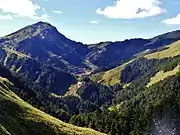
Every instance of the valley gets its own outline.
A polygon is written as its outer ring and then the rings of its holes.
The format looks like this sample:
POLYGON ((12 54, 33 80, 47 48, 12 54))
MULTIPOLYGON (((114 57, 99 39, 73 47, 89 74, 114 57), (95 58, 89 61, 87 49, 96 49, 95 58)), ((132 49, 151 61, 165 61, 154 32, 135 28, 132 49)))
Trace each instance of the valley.
POLYGON ((179 132, 178 125, 180 122, 180 66, 180 30, 170 32, 148 39, 135 38, 123 41, 109 42, 102 42, 95 44, 85 44, 69 39, 59 32, 55 27, 48 23, 44 22, 40 22, 27 26, 9 35, 0 38, 0 131, 0 135, 32 135, 62 135, 99 135, 103 134, 116 135, 165 135, 171 132, 179 132))
POLYGON ((86 134, 87 135, 104 135, 90 129, 81 128, 68 124, 65 123, 57 119, 56 119, 49 115, 44 113, 45 112, 40 111, 32 106, 25 102, 14 93, 10 90, 15 88, 14 84, 9 81, 8 79, 0 77, 0 108, 1 109, 0 114, 1 124, 5 125, 3 126, 0 125, 0 134, 4 135, 5 134, 9 135, 14 134, 24 134, 28 135, 35 134, 41 134, 45 135, 45 134, 49 135, 52 134, 72 135, 77 134, 82 135, 86 134))

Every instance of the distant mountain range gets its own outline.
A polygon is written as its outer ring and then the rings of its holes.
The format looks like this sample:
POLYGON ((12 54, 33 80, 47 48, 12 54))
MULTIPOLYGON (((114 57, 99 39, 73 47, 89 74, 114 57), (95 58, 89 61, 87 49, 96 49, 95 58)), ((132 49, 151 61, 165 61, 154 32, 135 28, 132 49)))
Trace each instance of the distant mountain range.
POLYGON ((9 69, 16 72, 24 75, 29 78, 33 82, 43 85, 46 89, 58 94, 63 94, 72 83, 76 83, 75 78, 71 74, 89 74, 95 71, 107 70, 121 64, 127 60, 132 58, 139 53, 146 50, 151 49, 155 49, 159 47, 167 45, 171 43, 180 39, 180 31, 176 31, 168 33, 155 37, 151 39, 132 39, 123 41, 111 42, 104 42, 97 44, 85 45, 81 43, 73 41, 65 37, 65 36, 58 32, 56 28, 50 24, 43 22, 39 22, 35 24, 30 25, 22 29, 4 37, 0 38, 0 56, 1 54, 0 63, 9 69), (65 77, 67 81, 63 82, 61 79, 62 85, 57 82, 58 78, 63 78, 65 77), (51 73, 47 72, 50 71, 51 73))
POLYGON ((73 41, 58 32, 56 28, 50 24, 43 22, 35 23, 9 35, 0 38, 0 131, 0 135, 8 134, 6 135, 32 134, 37 135, 46 133, 54 135, 63 134, 68 134, 97 135, 102 133, 94 131, 95 130, 105 133, 112 135, 122 134, 127 135, 153 135, 161 135, 173 133, 178 135, 180 120, 180 91, 180 30, 167 33, 148 39, 140 39, 140 38, 114 42, 103 42, 95 44, 85 44, 73 41), (64 123, 58 119, 82 127, 92 128, 93 130, 81 128, 64 123))
POLYGON ((96 44, 87 45, 77 42, 70 40, 60 33, 59 33, 55 27, 47 23, 43 22, 38 22, 38 23, 28 26, 18 31, 4 37, 0 38, 0 47, 5 50, 9 53, 13 53, 20 57, 24 57, 33 59, 54 67, 63 69, 72 73, 78 74, 83 73, 89 69, 90 71, 99 67, 109 66, 109 64, 119 64, 120 62, 131 58, 136 54, 145 50, 150 49, 155 49, 161 46, 167 45, 180 39, 180 31, 175 31, 168 33, 149 39, 132 39, 123 41, 111 42, 103 42, 96 44))

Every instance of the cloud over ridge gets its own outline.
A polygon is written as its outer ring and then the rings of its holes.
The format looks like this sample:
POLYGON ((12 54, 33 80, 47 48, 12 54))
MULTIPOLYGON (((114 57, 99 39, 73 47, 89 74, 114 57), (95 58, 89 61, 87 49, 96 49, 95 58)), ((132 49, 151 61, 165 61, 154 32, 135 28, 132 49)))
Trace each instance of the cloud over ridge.
POLYGON ((178 14, 177 15, 177 16, 163 20, 162 22, 168 25, 180 25, 180 13, 178 14))
POLYGON ((108 6, 102 9, 100 8, 99 7, 96 11, 97 14, 106 16, 107 17, 113 19, 128 19, 141 18, 153 16, 161 14, 165 12, 165 9, 164 9, 160 7, 162 3, 161 4, 160 0, 117 0, 117 1, 114 5, 110 6, 108 6))

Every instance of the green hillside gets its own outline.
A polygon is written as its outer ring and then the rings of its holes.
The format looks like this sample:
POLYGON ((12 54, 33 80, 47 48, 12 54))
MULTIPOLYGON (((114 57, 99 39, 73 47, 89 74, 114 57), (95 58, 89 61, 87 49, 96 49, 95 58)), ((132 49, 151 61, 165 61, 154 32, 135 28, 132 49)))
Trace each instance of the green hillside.
POLYGON ((170 57, 174 57, 180 55, 180 41, 178 41, 174 43, 167 46, 166 47, 167 49, 160 51, 155 52, 144 56, 145 58, 150 59, 161 59, 170 57))
MULTIPOLYGON (((87 126, 92 127, 97 130, 101 130, 110 134, 111 135, 117 135, 115 134, 122 135, 120 134, 129 135, 153 135, 151 134, 158 135, 169 135, 168 133, 173 131, 172 125, 175 125, 173 130, 179 132, 180 130, 179 126, 180 122, 180 91, 179 93, 180 85, 179 81, 180 79, 179 71, 176 75, 170 76, 163 80, 156 83, 150 87, 145 87, 144 83, 150 79, 145 76, 139 79, 134 83, 127 88, 119 91, 116 95, 116 106, 110 108, 110 111, 105 110, 104 112, 100 113, 93 112, 93 113, 82 114, 76 115, 71 118, 71 123, 81 126, 87 126), (87 124, 91 123, 91 125, 87 124)), ((180 135, 176 133, 175 135, 180 135)))
POLYGON ((98 44, 88 45, 70 40, 57 31, 55 27, 47 23, 39 22, 38 23, 28 26, 16 32, 4 37, 0 38, 0 131, 0 135, 103 135, 103 133, 110 135, 179 135, 180 129, 180 31, 176 31, 168 33, 149 39, 143 39, 139 38, 113 42, 102 42, 98 44))
MULTIPOLYGON (((175 56, 177 57, 162 59, 151 59, 139 58, 128 64, 126 66, 121 72, 121 81, 125 84, 131 83, 126 87, 112 87, 103 89, 103 85, 101 85, 99 89, 95 85, 91 85, 87 89, 87 85, 83 92, 82 97, 88 98, 92 101, 96 101, 97 96, 97 102, 104 100, 107 104, 108 110, 104 109, 104 111, 100 113, 92 112, 94 113, 79 114, 72 117, 70 121, 73 124, 86 127, 86 126, 94 128, 95 130, 102 131, 109 134, 114 135, 118 134, 131 135, 168 135, 173 130, 179 132, 180 130, 178 125, 180 124, 180 103, 179 99, 180 95, 180 72, 179 68, 180 60, 180 56, 175 56), (108 101, 113 101, 108 107, 108 101)), ((177 133, 174 135, 178 135, 177 133)))
POLYGON ((128 62, 123 64, 122 65, 108 71, 95 74, 91 75, 90 77, 94 82, 101 83, 108 86, 110 85, 112 86, 118 84, 122 83, 121 82, 120 78, 121 74, 121 72, 125 67, 127 65, 133 61, 134 60, 132 60, 128 62))
POLYGON ((0 64, 4 66, 10 70, 15 73, 20 74, 28 78, 32 82, 32 86, 35 83, 42 86, 44 88, 49 91, 53 93, 60 94, 64 94, 67 88, 72 84, 76 83, 76 81, 75 77, 71 74, 61 69, 55 68, 52 66, 51 65, 43 64, 40 62, 34 59, 23 53, 16 51, 15 50, 8 47, 6 47, 4 48, 0 46, 0 53, 1 57, 0 60, 0 64))
POLYGON ((146 54, 140 55, 136 58, 113 69, 107 71, 94 74, 90 75, 90 79, 95 83, 99 83, 99 89, 97 84, 86 86, 83 90, 81 96, 92 101, 100 102, 104 100, 106 104, 103 105, 109 109, 99 113, 92 113, 82 114, 76 115, 71 118, 71 123, 80 126, 84 126, 92 127, 96 130, 102 131, 113 135, 117 134, 121 134, 142 135, 146 134, 149 135, 153 134, 162 135, 167 135, 170 131, 173 135, 173 129, 178 132, 180 131, 179 127, 180 119, 179 91, 180 70, 179 66, 180 64, 180 41, 174 43, 162 48, 162 47, 148 51, 149 54, 145 55, 146 54), (91 121, 93 121, 90 126, 87 125, 91 121), (112 127, 109 129, 103 129, 106 127, 112 127), (108 88, 103 88, 105 84, 108 88), (96 100, 96 96, 99 97, 96 100), (87 120, 88 117, 91 120, 87 120))
POLYGON ((1 118, 0 125, 0 134, 5 135, 5 134, 10 135, 10 134, 15 135, 62 135, 75 135, 73 134, 82 135, 101 135, 101 133, 95 131, 90 129, 82 128, 67 124, 43 112, 38 110, 27 103, 25 102, 14 93, 10 90, 15 88, 11 82, 8 79, 0 77, 0 120, 1 118))
POLYGON ((11 135, 1 124, 0 126, 0 135, 11 135))
MULTIPOLYGON (((139 59, 137 58, 136 58, 115 68, 107 71, 94 74, 90 76, 91 80, 95 81, 93 82, 101 83, 108 86, 109 85, 115 86, 114 85, 123 83, 121 79, 121 75, 124 68, 125 69, 127 65, 128 65, 133 62, 133 61, 139 59)), ((150 53, 144 56, 144 58, 149 59, 159 59, 172 58, 180 55, 180 41, 178 41, 176 42, 171 44, 165 47, 160 51, 159 52, 157 48, 157 51, 150 53)), ((142 54, 139 56, 138 57, 140 58, 142 54)), ((128 84, 129 86, 129 83, 128 84)))
POLYGON ((150 79, 150 82, 145 86, 148 87, 152 86, 152 85, 157 83, 158 82, 163 80, 168 77, 175 75, 180 71, 180 65, 179 65, 171 71, 164 72, 162 71, 158 72, 155 76, 150 79))

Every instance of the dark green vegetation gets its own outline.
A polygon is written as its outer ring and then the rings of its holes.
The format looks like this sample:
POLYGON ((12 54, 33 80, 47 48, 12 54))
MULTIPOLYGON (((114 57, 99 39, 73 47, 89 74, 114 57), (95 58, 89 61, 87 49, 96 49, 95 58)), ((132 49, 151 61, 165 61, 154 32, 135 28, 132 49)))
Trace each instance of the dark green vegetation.
POLYGON ((4 78, 6 78, 11 82, 17 87, 16 89, 12 89, 12 91, 18 95, 23 99, 29 103, 43 111, 44 111, 49 114, 67 122, 70 119, 71 115, 76 114, 83 113, 92 112, 99 109, 96 105, 88 101, 85 102, 85 101, 77 97, 68 96, 66 97, 56 97, 51 94, 38 85, 34 85, 32 86, 30 81, 25 77, 23 75, 23 77, 18 75, 18 76, 14 74, 14 75, 6 69, 2 67, 0 67, 0 76, 4 78))
MULTIPOLYGON (((179 112, 180 106, 179 102, 180 88, 180 69, 178 74, 173 76, 168 77, 164 80, 157 83, 148 88, 146 86, 150 79, 152 77, 159 71, 170 71, 180 64, 180 56, 176 57, 167 59, 157 60, 149 60, 142 58, 139 59, 126 66, 126 67, 122 72, 121 80, 125 83, 131 82, 131 85, 123 89, 119 88, 115 93, 110 95, 115 97, 112 103, 115 104, 114 107, 109 108, 109 110, 105 109, 100 113, 95 112, 86 114, 81 114, 73 116, 70 121, 71 123, 76 124, 80 126, 88 126, 97 130, 108 133, 113 134, 136 134, 138 135, 148 133, 156 132, 154 127, 156 122, 160 122, 170 128, 173 122, 180 120, 179 112), (165 118, 170 120, 163 120, 165 118)), ((107 92, 110 94, 113 91, 110 88, 111 92, 107 92)), ((112 101, 110 97, 108 101, 112 101)), ((101 91, 101 89, 98 90, 101 91)))
POLYGON ((40 101, 37 99, 41 100, 41 98, 35 98, 35 94, 33 99, 33 91, 26 86, 22 84, 21 83, 17 78, 13 76, 5 69, 1 67, 0 70, 1 75, 0 76, 0 134, 3 135, 75 135, 73 134, 82 135, 101 135, 101 133, 95 131, 90 129, 82 128, 67 124, 43 112, 36 109, 26 102, 25 102, 12 91, 19 92, 17 91, 21 91, 19 95, 30 100, 30 101, 33 105, 42 106, 40 101), (27 93, 23 93, 23 89, 27 91, 27 93), (24 94, 24 96, 20 95, 24 94), (30 94, 31 92, 31 95, 27 95, 30 94))
POLYGON ((1 49, 0 47, 0 53, 1 57, 0 60, 1 64, 5 66, 12 71, 22 75, 23 76, 29 78, 32 83, 33 81, 32 85, 36 84, 40 85, 49 91, 60 94, 63 94, 64 92, 71 84, 76 83, 76 80, 74 76, 66 72, 61 69, 58 69, 49 65, 47 65, 37 61, 37 60, 31 58, 19 56, 23 54, 18 54, 13 52, 9 52, 4 49, 1 49))
MULTIPOLYGON (((115 42, 104 42, 92 45, 84 45, 68 39, 58 32, 56 28, 47 23, 39 22, 40 23, 28 26, 14 33, 0 39, 0 62, 2 66, 0 68, 0 73, 2 88, 0 91, 2 94, 9 95, 13 93, 0 103, 1 107, 0 116, 7 115, 8 118, 16 114, 11 114, 10 108, 13 108, 20 116, 24 116, 26 109, 22 110, 20 102, 12 102, 8 98, 17 96, 24 100, 22 104, 29 104, 48 114, 66 122, 79 126, 92 128, 98 131, 113 135, 136 135, 153 134, 162 135, 167 134, 175 128, 179 131, 178 126, 180 119, 180 63, 180 41, 180 31, 176 31, 164 34, 151 39, 133 39, 115 42), (78 76, 80 74, 83 76, 78 76)), ((12 125, 22 124, 28 127, 30 126, 33 131, 28 131, 28 133, 40 134, 36 127, 42 128, 46 132, 53 135, 55 130, 43 123, 29 123, 21 119, 16 119, 12 125)), ((5 121, 0 123, 0 134, 18 133, 19 131, 25 134, 24 130, 16 127, 9 127, 5 121)), ((33 114, 30 118, 34 120, 37 116, 33 114)))

